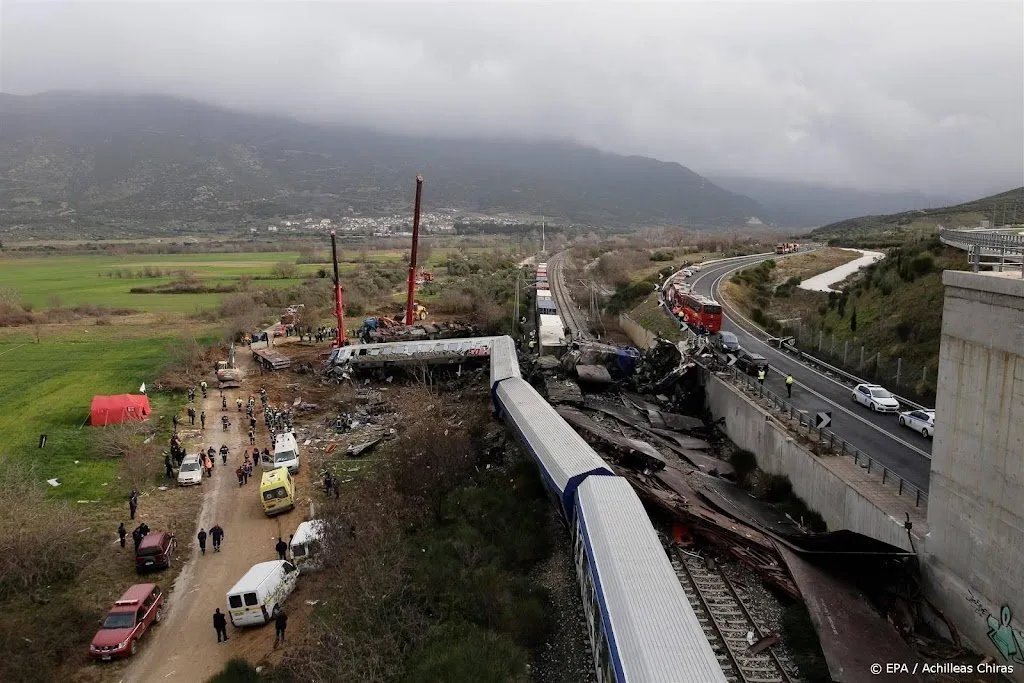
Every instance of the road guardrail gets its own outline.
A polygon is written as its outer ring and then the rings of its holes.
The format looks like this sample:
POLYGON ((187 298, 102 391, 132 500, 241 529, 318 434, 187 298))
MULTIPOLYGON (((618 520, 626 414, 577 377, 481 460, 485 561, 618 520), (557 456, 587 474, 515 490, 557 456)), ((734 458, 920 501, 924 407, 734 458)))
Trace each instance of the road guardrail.
POLYGON ((737 384, 746 392, 756 394, 759 398, 767 400, 778 417, 799 434, 803 433, 818 446, 819 450, 826 449, 839 456, 851 456, 855 464, 866 468, 868 473, 881 471, 881 484, 893 483, 899 495, 913 496, 915 507, 927 506, 928 495, 925 491, 910 482, 899 473, 860 450, 826 427, 819 428, 814 425, 814 415, 798 409, 789 401, 771 391, 752 378, 730 366, 726 370, 715 373, 727 376, 733 384, 737 384))
MULTIPOLYGON (((816 366, 836 375, 852 384, 873 383, 843 370, 801 350, 793 344, 780 343, 779 347, 791 355, 795 355, 799 361, 809 366, 816 366)), ((770 340, 778 338, 770 334, 738 311, 724 300, 718 299, 720 304, 731 312, 730 317, 741 324, 749 332, 753 330, 763 337, 764 343, 771 345, 770 340)), ((893 394, 894 398, 902 404, 914 409, 923 410, 929 409, 905 397, 893 394)))

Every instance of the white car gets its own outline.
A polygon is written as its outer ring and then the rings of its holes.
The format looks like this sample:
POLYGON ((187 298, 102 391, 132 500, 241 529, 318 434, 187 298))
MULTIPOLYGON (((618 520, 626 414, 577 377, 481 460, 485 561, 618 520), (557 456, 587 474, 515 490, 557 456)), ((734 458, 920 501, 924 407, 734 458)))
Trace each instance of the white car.
POLYGON ((909 428, 920 433, 923 437, 928 438, 934 435, 935 429, 935 410, 911 410, 899 414, 899 425, 909 428))
POLYGON ((203 469, 198 455, 188 455, 182 460, 177 479, 179 486, 198 485, 202 485, 203 469))
POLYGON ((854 388, 852 396, 853 401, 869 408, 875 412, 895 413, 899 411, 899 403, 888 391, 879 385, 873 384, 859 384, 854 388))
POLYGON ((683 276, 687 278, 688 278, 694 275, 694 271, 690 268, 687 268, 682 271, 683 276))

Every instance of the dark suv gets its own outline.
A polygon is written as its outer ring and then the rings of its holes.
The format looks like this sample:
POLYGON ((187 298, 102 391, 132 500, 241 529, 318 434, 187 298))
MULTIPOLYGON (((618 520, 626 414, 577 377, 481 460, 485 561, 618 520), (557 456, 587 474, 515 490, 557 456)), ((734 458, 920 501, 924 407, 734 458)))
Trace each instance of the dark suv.
POLYGON ((714 344, 717 349, 724 353, 730 353, 734 354, 741 350, 740 344, 737 337, 734 333, 726 331, 721 331, 714 334, 712 338, 714 344))
POLYGON ((740 371, 752 376, 756 376, 760 370, 768 371, 768 362, 766 358, 758 354, 740 350, 737 356, 737 359, 734 365, 740 371))
POLYGON ((175 540, 173 535, 165 531, 152 531, 144 536, 137 549, 135 559, 137 572, 142 572, 150 570, 165 569, 171 566, 173 552, 175 545, 175 540))

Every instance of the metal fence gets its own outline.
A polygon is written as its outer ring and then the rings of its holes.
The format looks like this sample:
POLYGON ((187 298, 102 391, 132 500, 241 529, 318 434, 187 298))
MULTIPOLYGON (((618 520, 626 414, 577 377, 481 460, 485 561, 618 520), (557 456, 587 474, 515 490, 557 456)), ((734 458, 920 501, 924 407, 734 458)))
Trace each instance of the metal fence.
POLYGON ((837 455, 852 457, 855 464, 865 467, 868 473, 880 471, 882 484, 892 484, 900 495, 907 495, 913 497, 916 507, 927 506, 927 493, 907 480, 901 475, 860 450, 827 428, 818 428, 814 426, 814 415, 797 409, 792 403, 759 384, 755 379, 732 368, 728 368, 723 372, 717 372, 720 376, 724 374, 733 383, 765 400, 780 419, 799 434, 804 434, 817 445, 819 450, 827 450, 837 455))

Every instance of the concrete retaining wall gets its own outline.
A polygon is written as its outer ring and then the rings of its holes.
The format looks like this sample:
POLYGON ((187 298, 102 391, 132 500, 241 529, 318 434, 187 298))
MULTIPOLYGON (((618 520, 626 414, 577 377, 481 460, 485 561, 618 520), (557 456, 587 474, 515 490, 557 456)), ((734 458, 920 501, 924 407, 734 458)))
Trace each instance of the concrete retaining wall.
POLYGON ((656 335, 649 331, 627 315, 625 314, 620 314, 619 319, 619 325, 635 345, 639 348, 645 350, 654 346, 656 341, 656 335))
POLYGON ((840 456, 816 456, 795 440, 788 430, 730 384, 718 377, 711 376, 706 386, 708 407, 715 419, 725 418, 724 431, 734 444, 754 454, 759 468, 769 473, 788 476, 794 492, 812 509, 822 516, 830 530, 849 529, 907 550, 912 547, 902 520, 895 519, 848 484, 822 462, 822 458, 840 456))
POLYGON ((936 410, 936 427, 930 484, 928 522, 931 532, 926 542, 927 594, 954 622, 965 639, 1003 664, 1014 664, 1014 680, 1024 680, 1024 282, 1018 273, 979 273, 946 271, 936 410))

